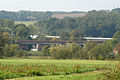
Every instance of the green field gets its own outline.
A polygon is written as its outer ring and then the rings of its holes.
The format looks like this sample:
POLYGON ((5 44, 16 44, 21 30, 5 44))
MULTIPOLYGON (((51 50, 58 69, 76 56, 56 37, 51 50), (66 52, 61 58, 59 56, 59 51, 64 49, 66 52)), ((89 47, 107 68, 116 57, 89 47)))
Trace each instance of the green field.
MULTIPOLYGON (((25 78, 21 78, 11 79, 12 80, 97 80, 101 77, 102 77, 100 72, 96 72, 95 74, 94 72, 92 73, 79 74, 67 75, 60 75, 52 76, 48 76, 34 77, 30 77, 26 78, 25 76, 25 78)), ((9 78, 8 80, 10 80, 9 78)))
POLYGON ((36 21, 15 21, 15 24, 25 24, 26 26, 30 25, 33 25, 36 21))
POLYGON ((89 60, 51 60, 35 59, 0 59, 0 78, 8 79, 12 78, 12 80, 99 80, 97 79, 103 75, 101 73, 105 70, 109 68, 113 68, 118 61, 105 61, 89 60), (23 77, 25 78, 20 78, 23 77), (16 79, 13 79, 14 78, 16 79))

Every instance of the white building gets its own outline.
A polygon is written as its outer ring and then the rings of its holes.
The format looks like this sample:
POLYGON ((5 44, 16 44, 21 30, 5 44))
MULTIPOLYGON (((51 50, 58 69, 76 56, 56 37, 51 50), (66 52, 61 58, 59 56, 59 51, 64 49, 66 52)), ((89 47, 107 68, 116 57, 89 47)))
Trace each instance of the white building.
POLYGON ((60 38, 60 36, 46 36, 44 37, 51 38, 60 38))
POLYGON ((38 35, 30 35, 31 38, 34 39, 38 38, 38 35))
POLYGON ((83 37, 83 39, 95 41, 104 41, 109 40, 114 38, 106 38, 94 37, 83 37))

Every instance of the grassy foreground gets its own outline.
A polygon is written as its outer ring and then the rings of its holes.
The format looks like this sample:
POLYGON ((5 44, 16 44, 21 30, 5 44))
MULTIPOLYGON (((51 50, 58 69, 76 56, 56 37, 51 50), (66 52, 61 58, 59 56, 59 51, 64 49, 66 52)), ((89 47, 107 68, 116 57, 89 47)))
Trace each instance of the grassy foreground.
MULTIPOLYGON (((79 74, 65 75, 60 75, 52 76, 48 76, 34 77, 28 77, 22 78, 10 79, 13 80, 98 80, 101 76, 102 78, 101 73, 102 72, 91 72, 89 73, 79 74)), ((9 78, 8 80, 10 80, 9 78)))
POLYGON ((33 59, 0 59, 0 78, 3 79, 7 79, 18 80, 98 80, 98 79, 101 75, 101 71, 104 70, 106 70, 108 68, 114 67, 117 62, 118 64, 118 61, 105 61, 89 60, 49 60, 33 59), (21 77, 25 77, 26 78, 21 78, 21 77), (17 78, 15 79, 12 78, 17 78))

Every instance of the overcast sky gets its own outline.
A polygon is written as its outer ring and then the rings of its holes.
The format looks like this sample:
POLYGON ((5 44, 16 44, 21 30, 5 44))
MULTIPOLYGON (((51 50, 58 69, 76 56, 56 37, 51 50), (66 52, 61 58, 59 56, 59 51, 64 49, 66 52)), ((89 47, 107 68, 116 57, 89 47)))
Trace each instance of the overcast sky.
POLYGON ((23 10, 39 11, 84 11, 95 10, 108 9, 112 9, 116 7, 120 7, 120 0, 0 0, 0 10, 14 11, 23 10))

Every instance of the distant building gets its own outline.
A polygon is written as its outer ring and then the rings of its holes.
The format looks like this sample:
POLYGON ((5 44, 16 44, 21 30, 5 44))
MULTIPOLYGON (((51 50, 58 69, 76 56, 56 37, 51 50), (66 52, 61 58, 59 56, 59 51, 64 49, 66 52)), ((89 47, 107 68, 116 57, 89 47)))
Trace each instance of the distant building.
POLYGON ((60 36, 46 36, 44 37, 51 38, 60 38, 60 36))
POLYGON ((114 38, 106 38, 94 37, 84 37, 82 38, 86 40, 99 41, 104 41, 109 40, 114 38))
POLYGON ((30 35, 31 38, 34 39, 38 38, 38 35, 30 35))

